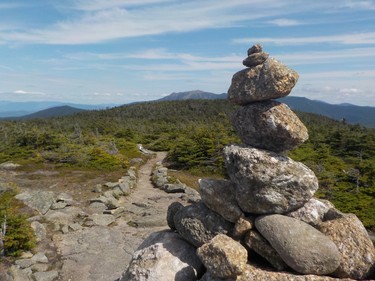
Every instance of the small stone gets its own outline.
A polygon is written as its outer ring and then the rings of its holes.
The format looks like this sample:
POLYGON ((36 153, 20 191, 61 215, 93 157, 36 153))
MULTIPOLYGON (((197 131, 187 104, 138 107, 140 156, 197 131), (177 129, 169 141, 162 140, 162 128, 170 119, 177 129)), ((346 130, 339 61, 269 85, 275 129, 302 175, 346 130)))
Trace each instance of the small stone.
POLYGON ((178 232, 182 237, 195 246, 199 247, 208 242, 214 237, 218 234, 222 233, 223 234, 231 233, 233 226, 233 224, 227 221, 218 214, 214 212, 208 208, 202 203, 197 203, 185 207, 180 210, 175 214, 174 219, 174 224, 178 232))
POLYGON ((334 242, 336 245, 340 253, 341 258, 341 262, 337 270, 332 274, 334 276, 342 278, 365 279, 371 277, 371 275, 375 273, 375 248, 366 230, 360 220, 354 214, 348 214, 341 218, 331 220, 321 223, 317 228, 334 242))
POLYGON ((260 52, 258 53, 254 53, 250 55, 245 59, 243 61, 243 65, 247 67, 251 67, 256 66, 262 64, 266 61, 269 56, 270 55, 264 52, 260 52))
POLYGON ((260 233, 266 239, 282 258, 286 264, 296 271, 303 274, 328 275, 335 271, 339 267, 341 259, 340 252, 334 243, 326 236, 310 225, 296 219, 281 215, 276 214, 257 217, 255 221, 256 228, 260 233))
POLYGON ((31 259, 36 262, 41 263, 48 263, 48 259, 46 255, 44 255, 46 254, 42 252, 38 252, 38 253, 34 255, 31 259))
POLYGON ((254 230, 250 230, 247 234, 244 239, 244 243, 251 249, 267 260, 273 267, 279 271, 286 270, 287 266, 283 260, 273 247, 268 243, 266 239, 261 236, 258 232, 254 230))
POLYGON ((113 215, 103 214, 93 214, 91 217, 92 220, 94 224, 102 226, 107 226, 114 222, 115 222, 115 217, 113 215))
POLYGON ((251 216, 246 216, 248 217, 243 217, 239 218, 237 222, 235 224, 232 235, 234 239, 239 240, 241 240, 249 231, 255 227, 255 217, 251 216))
POLYGON ((65 234, 69 233, 69 229, 68 225, 63 225, 62 229, 61 227, 61 231, 64 235, 65 234))
POLYGON ((200 191, 201 189, 202 202, 209 208, 220 215, 225 219, 231 222, 235 223, 239 218, 244 216, 243 212, 238 205, 235 198, 234 191, 234 186, 230 181, 224 180, 204 179, 200 179, 199 181, 200 191))
POLYGON ((53 281, 57 279, 58 277, 58 272, 56 271, 47 271, 45 272, 36 272, 33 274, 36 281, 53 281))
POLYGON ((175 230, 176 229, 174 223, 174 217, 176 213, 184 207, 180 202, 174 202, 168 207, 167 214, 167 223, 171 230, 175 230))
POLYGON ((249 57, 251 54, 258 53, 259 53, 263 51, 262 46, 260 44, 256 44, 254 45, 248 49, 247 54, 249 57))
POLYGON ((61 201, 57 202, 55 202, 51 205, 51 209, 54 210, 64 209, 68 204, 68 203, 61 201))
POLYGON ((36 262, 36 261, 30 258, 28 259, 20 259, 15 261, 15 264, 18 268, 23 269, 27 268, 35 264, 36 262))
POLYGON ((226 235, 222 234, 219 234, 210 241, 197 249, 197 255, 210 273, 219 278, 234 278, 242 273, 247 262, 247 252, 245 248, 238 242, 234 240, 226 235))
POLYGON ((102 191, 102 185, 101 184, 97 184, 93 187, 92 192, 98 193, 101 193, 102 191))
POLYGON ((82 229, 82 226, 78 223, 71 223, 73 224, 69 224, 69 229, 71 229, 73 231, 77 231, 82 229))

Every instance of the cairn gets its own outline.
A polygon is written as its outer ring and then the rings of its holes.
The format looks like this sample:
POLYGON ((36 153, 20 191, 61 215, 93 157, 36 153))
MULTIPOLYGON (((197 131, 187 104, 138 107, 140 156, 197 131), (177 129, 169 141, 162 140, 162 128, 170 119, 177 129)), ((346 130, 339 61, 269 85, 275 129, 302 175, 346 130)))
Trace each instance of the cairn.
POLYGON ((315 173, 306 166, 287 157, 285 153, 309 139, 307 129, 287 105, 274 100, 288 95, 298 80, 298 74, 262 51, 262 47, 257 44, 248 49, 248 56, 243 62, 246 68, 234 74, 228 93, 229 101, 241 106, 231 120, 243 144, 225 146, 223 153, 229 180, 200 179, 201 202, 186 206, 176 202, 169 207, 167 217, 168 224, 172 231, 161 232, 146 240, 139 248, 121 280, 199 280, 203 281, 288 280, 346 280, 371 278, 375 270, 375 249, 363 225, 355 215, 340 213, 329 201, 317 199, 313 197, 319 185, 315 173), (162 253, 166 249, 178 261, 162 263, 162 253), (158 252, 159 247, 165 249, 158 252))

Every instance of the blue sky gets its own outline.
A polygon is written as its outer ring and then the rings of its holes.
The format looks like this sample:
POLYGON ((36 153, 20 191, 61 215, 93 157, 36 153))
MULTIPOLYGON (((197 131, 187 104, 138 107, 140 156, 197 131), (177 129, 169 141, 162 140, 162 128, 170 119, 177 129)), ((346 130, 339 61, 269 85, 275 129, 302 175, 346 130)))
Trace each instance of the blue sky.
POLYGON ((122 104, 137 101, 155 100, 171 93, 198 89, 220 94, 227 91, 234 73, 244 68, 242 62, 249 47, 256 43, 262 44, 265 51, 299 73, 300 78, 291 95, 330 102, 375 106, 375 1, 363 0, 298 1, 292 0, 138 0, 0 0, 0 100, 25 101, 45 100, 92 104, 111 103, 122 104))

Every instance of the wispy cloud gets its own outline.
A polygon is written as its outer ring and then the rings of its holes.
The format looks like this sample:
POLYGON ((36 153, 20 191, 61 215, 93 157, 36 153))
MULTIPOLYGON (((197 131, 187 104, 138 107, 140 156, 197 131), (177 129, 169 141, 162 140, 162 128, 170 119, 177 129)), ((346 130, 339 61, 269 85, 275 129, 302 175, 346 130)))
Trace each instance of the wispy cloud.
POLYGON ((343 8, 358 9, 364 10, 362 9, 369 10, 375 10, 375 2, 371 0, 362 1, 358 0, 351 0, 349 1, 343 1, 343 3, 341 4, 343 8))
POLYGON ((89 0, 91 1, 83 0, 79 0, 75 2, 74 2, 72 7, 77 10, 92 11, 122 7, 130 7, 147 5, 152 4, 158 4, 166 2, 170 2, 173 0, 89 0))
POLYGON ((279 18, 281 19, 276 19, 266 22, 277 26, 294 26, 302 24, 301 22, 296 20, 284 18, 279 18))
POLYGON ((30 95, 45 96, 46 94, 47 93, 39 92, 27 91, 21 90, 17 90, 13 92, 13 94, 22 95, 30 95))
POLYGON ((248 38, 242 38, 234 39, 232 43, 241 44, 248 44, 248 42, 259 42, 272 44, 279 45, 292 45, 315 44, 320 44, 325 43, 330 44, 330 43, 346 45, 367 44, 375 44, 375 32, 368 32, 364 33, 360 33, 346 34, 326 36, 300 37, 270 37, 248 38))

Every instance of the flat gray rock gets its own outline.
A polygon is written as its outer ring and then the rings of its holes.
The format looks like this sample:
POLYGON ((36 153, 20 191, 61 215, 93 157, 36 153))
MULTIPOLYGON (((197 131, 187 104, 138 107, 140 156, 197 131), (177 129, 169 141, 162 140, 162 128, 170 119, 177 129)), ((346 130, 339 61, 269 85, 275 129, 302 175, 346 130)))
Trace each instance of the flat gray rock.
POLYGON ((262 64, 266 61, 269 56, 270 55, 264 52, 257 52, 259 53, 254 53, 249 55, 246 59, 243 60, 243 65, 247 67, 252 67, 257 65, 262 64))
POLYGON ((56 271, 48 271, 46 272, 35 272, 33 275, 36 281, 52 281, 57 280, 58 276, 58 272, 56 271))
POLYGON ((325 235, 313 227, 303 222, 296 219, 281 215, 276 214, 257 217, 255 221, 255 226, 262 236, 266 239, 282 258, 286 264, 296 271, 303 274, 328 275, 335 271, 340 264, 341 258, 340 254, 335 244, 325 235))
POLYGON ((51 206, 55 201, 55 196, 54 192, 50 191, 42 191, 38 190, 40 191, 30 191, 26 192, 16 195, 16 199, 23 201, 26 205, 33 209, 37 210, 40 214, 44 215, 47 213, 51 206))
POLYGON ((119 281, 152 281, 163 280, 186 281, 195 281, 202 272, 203 270, 203 266, 197 256, 195 247, 188 243, 177 234, 177 233, 169 231, 159 231, 151 234, 138 248, 135 252, 127 270, 119 281))
POLYGON ((294 112, 285 104, 274 101, 265 101, 248 104, 239 108, 232 118, 232 123, 237 133, 244 144, 263 149, 270 150, 276 152, 280 152, 293 149, 304 142, 308 139, 308 133, 306 128, 294 112))
POLYGON ((215 212, 221 215, 222 217, 231 222, 236 223, 239 218, 244 216, 244 214, 237 204, 234 193, 234 186, 229 180, 199 179, 199 184, 201 193, 202 201, 206 206, 215 212))
POLYGON ((244 69, 234 74, 230 88, 228 90, 228 99, 233 103, 243 105, 254 102, 284 97, 288 95, 297 82, 298 78, 298 73, 272 58, 268 58, 264 63, 253 67, 244 69))
POLYGON ((227 172, 231 180, 235 185, 235 193, 238 204, 243 211, 256 214, 277 213, 284 213, 295 210, 303 206, 314 194, 318 187, 318 180, 313 171, 303 164, 295 161, 287 157, 269 151, 243 146, 231 145, 224 148, 223 153, 227 172))
POLYGON ((233 224, 227 221, 222 217, 208 208, 202 203, 197 203, 185 207, 180 210, 175 214, 174 219, 174 224, 176 229, 181 236, 189 242, 195 246, 199 247, 208 242, 219 233, 226 234, 232 232, 233 224))

